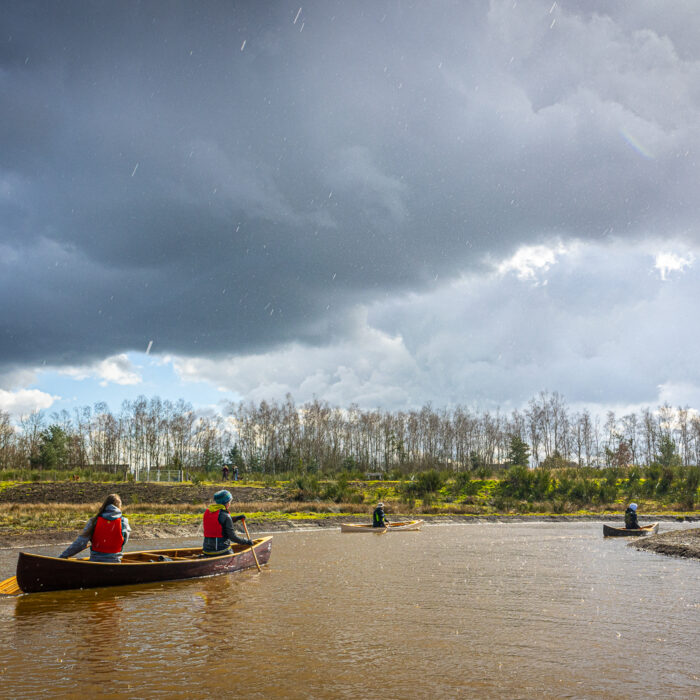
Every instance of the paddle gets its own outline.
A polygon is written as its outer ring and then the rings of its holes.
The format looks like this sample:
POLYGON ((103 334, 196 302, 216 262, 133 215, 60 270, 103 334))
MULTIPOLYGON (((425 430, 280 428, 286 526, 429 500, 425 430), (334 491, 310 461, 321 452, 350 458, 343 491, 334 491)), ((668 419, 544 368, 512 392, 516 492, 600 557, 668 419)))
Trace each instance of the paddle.
MULTIPOLYGON (((262 571, 253 545, 252 547, 251 545, 251 550, 253 554, 258 571, 262 571)), ((245 518, 242 520, 243 524, 243 525, 246 535, 249 540, 251 539, 249 535, 247 526, 245 518)))
POLYGON ((22 592, 18 585, 16 576, 13 576, 1 582, 0 583, 0 595, 16 595, 22 592))

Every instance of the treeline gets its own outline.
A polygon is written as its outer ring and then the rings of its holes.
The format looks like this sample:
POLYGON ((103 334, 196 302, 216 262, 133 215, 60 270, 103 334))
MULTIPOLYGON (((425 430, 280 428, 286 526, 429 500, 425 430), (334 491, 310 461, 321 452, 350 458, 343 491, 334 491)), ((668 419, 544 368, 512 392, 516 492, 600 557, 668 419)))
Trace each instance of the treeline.
POLYGON ((436 469, 471 472, 512 464, 549 468, 576 467, 621 467, 661 463, 673 466, 686 466, 700 463, 700 416, 686 407, 673 408, 667 405, 617 417, 611 410, 604 417, 594 416, 588 411, 572 412, 560 394, 543 392, 529 401, 526 409, 508 414, 473 411, 463 406, 435 409, 429 404, 419 410, 402 412, 369 411, 353 406, 347 409, 334 408, 317 399, 298 408, 290 396, 283 402, 240 403, 229 408, 236 427, 236 445, 244 465, 273 473, 311 467, 327 472, 359 468, 365 471, 408 473, 436 469))
POLYGON ((363 472, 410 474, 433 469, 477 473, 512 464, 545 468, 649 466, 656 463, 683 466, 700 464, 700 417, 688 408, 666 406, 618 416, 612 411, 601 417, 570 409, 560 394, 543 392, 529 401, 526 409, 508 414, 475 411, 463 406, 435 409, 429 404, 417 410, 395 412, 333 407, 320 399, 297 406, 289 394, 284 402, 232 403, 224 416, 201 416, 187 403, 142 397, 124 402, 116 415, 104 403, 56 413, 38 412, 15 418, 0 410, 0 468, 77 468, 125 465, 135 468, 219 469, 224 462, 239 464, 240 470, 265 474, 363 472))
POLYGON ((133 401, 123 401, 119 414, 112 413, 105 402, 75 409, 72 414, 65 410, 50 414, 40 411, 14 419, 6 411, 0 411, 0 469, 32 468, 36 469, 101 468, 105 471, 118 471, 128 467, 133 469, 164 468, 176 469, 199 466, 220 466, 226 454, 235 443, 233 434, 222 416, 197 416, 191 405, 182 400, 175 402, 142 396, 133 401))

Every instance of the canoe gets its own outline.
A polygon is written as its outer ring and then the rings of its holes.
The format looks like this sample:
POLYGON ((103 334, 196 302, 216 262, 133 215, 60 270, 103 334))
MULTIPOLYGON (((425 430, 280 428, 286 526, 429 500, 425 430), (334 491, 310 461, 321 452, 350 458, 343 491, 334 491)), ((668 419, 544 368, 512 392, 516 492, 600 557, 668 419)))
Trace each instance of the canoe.
POLYGON ((368 532, 381 533, 395 531, 413 531, 420 530, 424 522, 423 520, 413 520, 401 522, 393 522, 389 524, 388 528, 375 528, 370 524, 359 524, 341 523, 341 532, 368 532))
POLYGON ((192 578, 231 573, 256 566, 253 549, 260 564, 267 563, 270 556, 272 536, 254 539, 254 547, 236 544, 232 545, 233 554, 210 557, 202 555, 202 548, 171 549, 153 550, 124 553, 121 563, 104 563, 72 558, 65 559, 23 552, 19 554, 16 577, 18 587, 25 593, 126 585, 192 578))
POLYGON ((658 522, 636 529, 631 529, 615 527, 604 524, 603 527, 603 533, 604 537, 642 536, 657 533, 659 526, 658 522))

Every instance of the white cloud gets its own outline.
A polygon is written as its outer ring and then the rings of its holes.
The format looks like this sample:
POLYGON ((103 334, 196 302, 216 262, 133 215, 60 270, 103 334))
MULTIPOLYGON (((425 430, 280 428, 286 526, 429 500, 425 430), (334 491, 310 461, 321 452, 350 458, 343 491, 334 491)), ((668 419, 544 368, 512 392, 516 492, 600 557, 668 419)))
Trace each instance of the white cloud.
POLYGON ((13 392, 0 389, 0 410, 4 410, 12 415, 26 415, 32 412, 50 408, 54 402, 61 398, 58 396, 54 396, 36 389, 22 389, 13 392))
POLYGON ((552 246, 542 245, 522 246, 509 258, 497 264, 496 269, 502 276, 513 271, 519 279, 524 280, 536 281, 557 262, 557 258, 566 252, 566 247, 561 243, 552 246))
POLYGON ((92 364, 76 367, 62 368, 58 371, 77 380, 92 378, 99 379, 101 386, 106 386, 111 383, 121 385, 136 385, 142 383, 142 377, 138 370, 129 359, 126 354, 118 354, 92 364))
POLYGON ((658 252, 655 257, 655 267, 658 271, 662 280, 667 280, 671 272, 682 272, 693 264, 695 259, 694 254, 681 255, 671 252, 658 252))

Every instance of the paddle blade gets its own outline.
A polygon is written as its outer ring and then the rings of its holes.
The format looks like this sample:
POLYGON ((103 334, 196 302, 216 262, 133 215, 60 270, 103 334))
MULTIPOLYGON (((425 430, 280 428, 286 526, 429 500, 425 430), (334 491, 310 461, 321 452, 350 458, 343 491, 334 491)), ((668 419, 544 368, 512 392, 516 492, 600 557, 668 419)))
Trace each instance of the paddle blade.
POLYGON ((18 585, 16 576, 13 576, 1 582, 0 583, 0 595, 17 595, 21 593, 21 590, 18 585))

